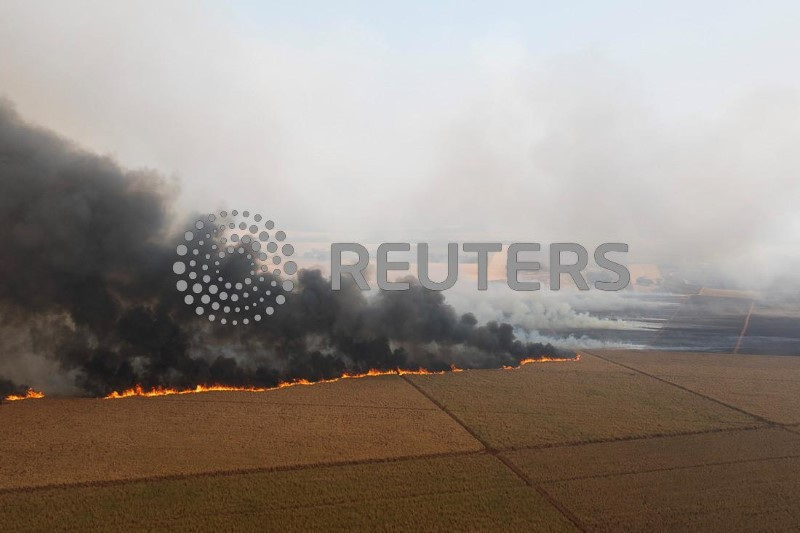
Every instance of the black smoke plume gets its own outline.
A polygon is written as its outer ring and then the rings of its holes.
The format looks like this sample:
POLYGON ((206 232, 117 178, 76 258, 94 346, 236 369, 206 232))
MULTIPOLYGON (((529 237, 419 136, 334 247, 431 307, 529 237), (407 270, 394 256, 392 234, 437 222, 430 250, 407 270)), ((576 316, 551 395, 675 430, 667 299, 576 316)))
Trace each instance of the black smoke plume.
MULTIPOLYGON (((9 104, 0 102, 0 314, 5 324, 31 333, 37 351, 56 361, 63 374, 72 376, 87 394, 102 395, 136 385, 185 387, 201 384, 272 386, 282 380, 330 378, 346 371, 403 368, 448 369, 452 363, 465 368, 485 368, 516 364, 522 358, 561 353, 551 346, 517 341, 510 325, 494 323, 479 325, 472 314, 458 316, 441 293, 424 289, 413 280, 410 291, 381 293, 369 298, 351 284, 335 292, 319 271, 299 271, 297 286, 278 313, 256 326, 231 328, 200 319, 180 300, 171 271, 177 238, 184 231, 171 210, 175 188, 155 171, 123 169, 110 158, 91 154, 57 135, 24 122, 9 104)), ((20 388, 0 379, 0 392, 17 393, 20 388)), ((235 259, 222 266, 233 270, 240 268, 235 259)))
POLYGON ((11 381, 0 377, 0 403, 5 398, 9 396, 14 395, 24 396, 26 392, 28 387, 18 385, 11 381))

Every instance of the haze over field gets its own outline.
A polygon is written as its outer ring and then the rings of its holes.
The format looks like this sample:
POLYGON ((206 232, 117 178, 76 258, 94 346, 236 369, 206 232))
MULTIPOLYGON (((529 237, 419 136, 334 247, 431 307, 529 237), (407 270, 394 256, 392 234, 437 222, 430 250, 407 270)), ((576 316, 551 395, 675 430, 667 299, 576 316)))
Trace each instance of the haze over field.
MULTIPOLYGON (((111 6, 103 2, 36 4, 11 0, 0 5, 0 109, 4 254, 3 341, 0 374, 4 391, 29 383, 52 390, 101 394, 136 383, 189 385, 212 381, 266 385, 284 377, 325 377, 345 371, 413 365, 499 366, 548 351, 547 342, 565 349, 615 347, 794 353, 798 306, 800 163, 800 75, 790 68, 799 46, 792 20, 798 6, 778 3, 654 10, 645 16, 628 5, 555 7, 547 4, 429 7, 417 2, 394 8, 355 3, 340 11, 316 1, 302 8, 237 2, 224 6, 179 2, 111 6), (301 268, 325 267, 330 242, 429 241, 440 270, 446 241, 579 242, 591 251, 600 242, 628 242, 632 285, 625 293, 515 293, 496 279, 485 294, 474 290, 474 266, 463 256, 464 281, 443 296, 420 291, 401 297, 349 293, 326 299, 326 278, 306 271, 298 286, 316 295, 319 313, 308 318, 308 298, 287 303, 294 311, 258 338, 197 335, 207 329, 178 298, 169 270, 176 240, 198 214, 237 208, 263 212, 287 231, 301 268), (711 287, 759 292, 701 293, 711 287), (744 338, 751 319, 757 334, 744 338)), ((492 258, 490 273, 505 271, 500 255, 492 258)))
POLYGON ((792 65, 798 53, 797 5, 791 2, 675 4, 642 12, 633 3, 553 5, 545 2, 455 5, 349 3, 345 10, 318 1, 295 7, 236 2, 225 6, 180 2, 116 5, 100 2, 7 2, 0 5, 0 90, 29 118, 134 168, 151 167, 179 179, 184 212, 241 206, 267 211, 296 236, 323 241, 576 241, 588 246, 607 241, 630 243, 632 261, 709 265, 714 272, 749 288, 769 287, 798 271, 799 190, 800 77, 792 65))
POLYGON ((680 531, 793 530, 800 524, 800 74, 800 3, 786 0, 647 3, 625 0, 554 2, 511 0, 434 1, 0 0, 0 530, 359 531, 680 531))

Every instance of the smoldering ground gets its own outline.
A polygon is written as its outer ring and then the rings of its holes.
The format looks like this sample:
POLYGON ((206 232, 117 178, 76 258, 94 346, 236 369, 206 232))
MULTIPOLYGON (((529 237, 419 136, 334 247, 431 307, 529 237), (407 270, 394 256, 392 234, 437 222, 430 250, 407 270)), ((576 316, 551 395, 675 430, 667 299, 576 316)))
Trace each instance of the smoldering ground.
MULTIPOLYGON (((516 363, 522 358, 561 353, 551 345, 519 341, 510 325, 493 321, 480 326, 473 314, 458 315, 439 292, 429 291, 414 283, 411 290, 367 297, 351 284, 336 292, 319 271, 299 271, 297 287, 275 315, 255 326, 231 328, 200 319, 182 302, 170 270, 179 236, 196 216, 180 217, 172 209, 176 186, 152 170, 125 170, 110 158, 92 154, 55 134, 25 122, 7 101, 0 104, 0 315, 3 321, 3 376, 0 380, 0 393, 20 391, 16 367, 31 381, 54 383, 53 376, 37 375, 37 371, 55 372, 87 394, 100 395, 135 385, 184 387, 204 383, 267 386, 292 378, 322 379, 350 371, 398 368, 496 367, 516 363), (26 349, 10 351, 14 342, 26 349)), ((237 257, 229 257, 223 267, 232 270, 239 268, 237 257)))

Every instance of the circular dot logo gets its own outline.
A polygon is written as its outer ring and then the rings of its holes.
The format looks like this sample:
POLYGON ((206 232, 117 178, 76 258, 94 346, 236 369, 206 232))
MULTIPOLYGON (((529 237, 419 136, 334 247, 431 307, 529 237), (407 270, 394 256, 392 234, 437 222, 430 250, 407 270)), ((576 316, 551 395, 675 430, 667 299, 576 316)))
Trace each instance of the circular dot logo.
POLYGON ((173 273, 177 276, 176 287, 183 296, 185 304, 191 307, 197 315, 206 317, 209 321, 236 326, 258 322, 274 314, 286 301, 286 294, 295 287, 291 278, 297 271, 297 264, 289 259, 294 253, 294 247, 286 241, 286 232, 276 229, 273 221, 247 211, 232 210, 209 215, 196 221, 191 229, 185 232, 183 240, 176 248, 177 259, 173 265, 173 273))

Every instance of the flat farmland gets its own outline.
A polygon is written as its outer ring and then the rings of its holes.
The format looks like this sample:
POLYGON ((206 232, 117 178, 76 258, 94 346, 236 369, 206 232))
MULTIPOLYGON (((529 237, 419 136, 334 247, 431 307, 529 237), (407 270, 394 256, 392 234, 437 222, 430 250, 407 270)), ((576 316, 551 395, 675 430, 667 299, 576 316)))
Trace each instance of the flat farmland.
POLYGON ((652 352, 596 351, 598 355, 705 395, 773 422, 784 424, 796 424, 800 422, 800 357, 760 355, 652 352))
POLYGON ((495 371, 469 372, 439 376, 410 376, 412 381, 466 424, 483 440, 494 448, 528 447, 709 430, 749 427, 759 423, 752 418, 687 392, 584 353, 580 362, 529 365, 513 372, 495 371))
POLYGON ((243 470, 477 450, 481 446, 461 427, 398 376, 387 376, 256 393, 224 392, 157 398, 132 398, 117 400, 85 399, 47 399, 7 404, 0 407, 0 457, 0 489, 17 487, 188 474, 214 471, 243 470), (397 408, 386 408, 392 401, 397 408))
POLYGON ((799 406, 788 385, 797 379, 795 359, 750 356, 607 351, 582 353, 581 361, 533 364, 514 370, 482 370, 431 376, 383 376, 257 393, 226 392, 116 400, 49 398, 4 404, 0 408, 0 531, 116 529, 121 530, 307 530, 312 529, 517 531, 729 529, 791 530, 800 522, 800 422, 787 415, 799 406), (744 392, 727 384, 750 381, 750 396, 744 392))
POLYGON ((704 531, 795 531, 800 520, 800 458, 794 457, 683 468, 549 483, 544 486, 556 499, 569 501, 569 508, 580 518, 586 530, 603 530, 670 531, 681 530, 704 531))
POLYGON ((621 476, 633 473, 670 470, 709 465, 764 460, 789 457, 800 457, 800 436, 780 428, 762 428, 764 429, 741 430, 597 443, 541 449, 528 449, 503 452, 504 456, 522 469, 529 478, 537 482, 547 483, 612 476, 621 476))
POLYGON ((35 531, 61 529, 66 523, 73 529, 117 529, 124 530, 157 529, 188 531, 200 529, 279 530, 384 529, 431 530, 436 529, 483 530, 498 528, 509 530, 573 531, 573 525, 536 492, 532 490, 494 457, 484 454, 329 467, 305 468, 289 471, 200 477, 191 479, 139 482, 101 486, 44 489, 15 493, 0 493, 0 525, 16 531, 35 531))
POLYGON ((610 530, 622 528, 640 530, 666 529, 721 530, 737 524, 741 527, 748 524, 764 529, 784 529, 800 520, 800 481, 800 436, 779 428, 769 428, 602 443, 538 450, 518 450, 504 455, 556 498, 563 501, 587 529, 610 530))

